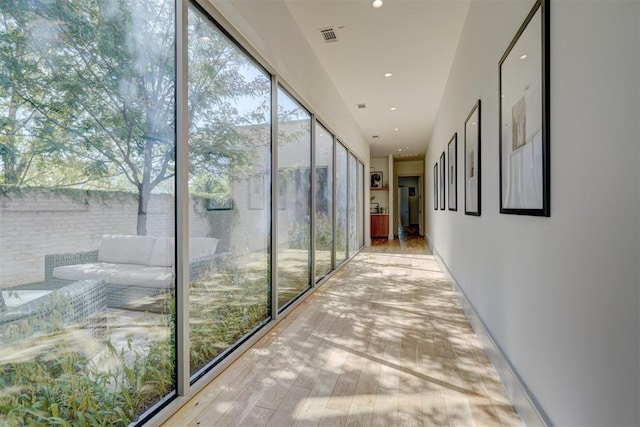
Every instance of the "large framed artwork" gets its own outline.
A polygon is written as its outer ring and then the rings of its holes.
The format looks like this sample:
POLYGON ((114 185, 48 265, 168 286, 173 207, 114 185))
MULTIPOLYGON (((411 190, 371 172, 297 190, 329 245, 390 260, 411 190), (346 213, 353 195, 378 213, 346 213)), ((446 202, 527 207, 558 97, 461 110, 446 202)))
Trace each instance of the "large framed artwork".
POLYGON ((457 211, 457 131, 448 143, 448 180, 448 194, 449 200, 448 209, 452 211, 457 211))
POLYGON ((465 120, 464 131, 464 163, 465 215, 481 216, 481 102, 479 99, 465 120))
POLYGON ((500 213, 542 216, 550 216, 550 171, 549 108, 549 0, 537 0, 499 62, 499 119, 500 213))
POLYGON ((446 181, 446 169, 445 156, 445 152, 443 151, 440 157, 439 166, 439 194, 440 198, 439 209, 441 210, 445 210, 446 199, 445 195, 446 181))
POLYGON ((437 161, 434 165, 434 172, 433 179, 434 185, 433 189, 434 201, 434 210, 438 210, 438 197, 439 199, 438 190, 438 164, 437 161))

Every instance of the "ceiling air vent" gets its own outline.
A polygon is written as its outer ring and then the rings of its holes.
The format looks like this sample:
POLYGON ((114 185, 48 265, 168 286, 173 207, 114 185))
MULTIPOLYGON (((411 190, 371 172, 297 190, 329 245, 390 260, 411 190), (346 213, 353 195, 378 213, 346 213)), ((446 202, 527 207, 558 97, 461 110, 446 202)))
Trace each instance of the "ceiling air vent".
POLYGON ((360 109, 365 109, 366 107, 367 106, 363 103, 359 103, 358 105, 357 103, 357 107, 360 109))
POLYGON ((337 40, 337 36, 335 32, 333 27, 328 27, 330 28, 325 28, 320 30, 320 32, 325 42, 329 43, 330 42, 336 42, 337 40))

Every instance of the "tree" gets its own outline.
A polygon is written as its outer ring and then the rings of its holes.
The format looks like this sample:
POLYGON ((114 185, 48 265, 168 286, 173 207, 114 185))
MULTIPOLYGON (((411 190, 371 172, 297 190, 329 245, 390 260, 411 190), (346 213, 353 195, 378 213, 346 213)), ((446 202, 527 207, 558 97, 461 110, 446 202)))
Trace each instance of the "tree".
MULTIPOLYGON (((9 83, 2 96, 6 112, 14 105, 12 87, 20 87, 18 98, 25 110, 20 116, 8 114, 6 119, 15 125, 37 129, 41 140, 46 142, 40 151, 30 150, 32 157, 58 156, 64 164, 82 165, 85 183, 111 188, 124 178, 138 193, 137 234, 146 234, 147 206, 153 190, 175 176, 175 115, 174 0, 58 0, 47 2, 24 0, 7 4, 2 0, 2 10, 6 30, 23 31, 21 48, 29 51, 26 55, 9 46, 0 59, 14 71, 28 67, 35 69, 33 78, 15 71, 6 78, 9 83), (29 117, 38 117, 38 124, 29 117)), ((217 30, 208 32, 209 43, 202 43, 198 30, 208 26, 200 15, 190 13, 189 73, 190 167, 193 174, 218 172, 223 164, 243 168, 251 164, 254 140, 243 127, 263 121, 269 105, 250 111, 240 111, 237 106, 241 101, 269 91, 269 79, 256 74, 247 78, 247 58, 217 30)), ((62 171, 56 168, 50 172, 59 179, 62 171)), ((5 163, 12 164, 12 154, 5 154, 5 163)), ((24 138, 32 142, 37 139, 33 134, 24 138)), ((44 162, 51 166, 51 158, 44 162)))

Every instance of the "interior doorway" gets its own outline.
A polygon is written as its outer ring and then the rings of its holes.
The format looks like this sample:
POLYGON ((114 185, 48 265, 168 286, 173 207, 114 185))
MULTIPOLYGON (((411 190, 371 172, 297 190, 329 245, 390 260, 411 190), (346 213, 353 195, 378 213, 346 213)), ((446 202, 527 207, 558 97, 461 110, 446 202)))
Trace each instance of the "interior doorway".
POLYGON ((397 218, 398 232, 398 236, 415 236, 422 235, 422 211, 421 206, 422 194, 421 177, 417 175, 415 176, 398 176, 398 189, 397 210, 398 214, 397 218))

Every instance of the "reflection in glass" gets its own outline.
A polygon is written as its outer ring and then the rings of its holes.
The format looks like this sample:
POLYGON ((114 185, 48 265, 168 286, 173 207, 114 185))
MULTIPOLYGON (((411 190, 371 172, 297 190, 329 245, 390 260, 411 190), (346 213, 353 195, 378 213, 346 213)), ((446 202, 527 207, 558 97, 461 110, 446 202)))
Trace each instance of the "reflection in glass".
POLYGON ((347 176, 347 168, 348 154, 346 149, 340 142, 336 146, 336 236, 336 266, 347 258, 347 218, 348 210, 347 187, 348 183, 347 176))
POLYGON ((278 141, 279 193, 285 197, 280 197, 277 223, 278 241, 277 255, 278 259, 277 275, 278 285, 278 308, 282 309, 286 304, 310 287, 311 217, 311 115, 303 108, 285 91, 279 88, 278 93, 278 141))
POLYGON ((18 1, 2 2, 0 17, 2 84, 0 88, 0 183, 4 187, 0 199, 0 239, 3 247, 0 253, 0 409, 0 425, 90 425, 95 421, 105 425, 125 425, 139 420, 142 414, 174 391, 174 317, 172 299, 175 289, 172 244, 174 238, 175 136, 174 2, 145 0, 125 1, 69 0, 38 2, 18 1))
POLYGON ((190 7, 188 16, 189 106, 189 185, 191 212, 189 219, 189 234, 190 283, 189 288, 190 362, 192 377, 212 365, 216 358, 268 319, 270 310, 269 236, 270 230, 270 77, 224 35, 204 13, 195 7, 190 7))
POLYGON ((332 257, 334 240, 333 235, 333 150, 334 145, 333 141, 333 137, 326 129, 316 122, 316 217, 315 234, 316 238, 315 259, 316 270, 315 273, 316 282, 332 270, 332 257))

